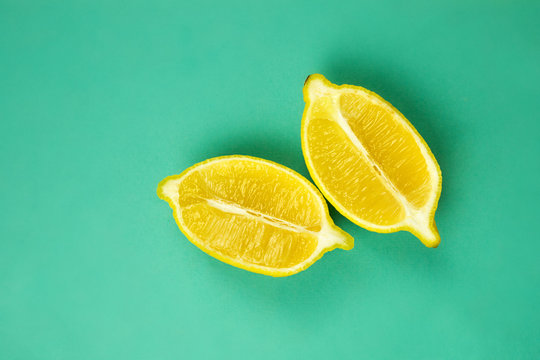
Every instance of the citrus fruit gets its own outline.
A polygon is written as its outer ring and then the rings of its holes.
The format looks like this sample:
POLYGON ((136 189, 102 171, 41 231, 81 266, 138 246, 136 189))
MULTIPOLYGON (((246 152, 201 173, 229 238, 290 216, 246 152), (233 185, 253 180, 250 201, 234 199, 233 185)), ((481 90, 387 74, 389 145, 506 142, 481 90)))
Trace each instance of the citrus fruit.
POLYGON ((378 232, 410 231, 428 247, 436 247, 441 242, 434 220, 434 216, 441 190, 442 176, 436 160, 424 140, 401 113, 375 93, 358 86, 344 85, 338 86, 331 83, 322 75, 316 74, 308 77, 304 86, 304 99, 306 103, 302 121, 302 148, 307 166, 313 179, 321 191, 339 212, 355 223, 367 229, 378 232))
POLYGON ((157 190, 158 196, 169 203, 178 226, 188 239, 206 253, 228 264, 254 272, 274 276, 288 276, 306 269, 328 251, 338 248, 349 250, 353 247, 353 238, 335 225, 329 216, 325 200, 314 185, 297 173, 277 163, 253 157, 235 155, 213 158, 192 166, 179 175, 170 176, 161 181, 157 190))

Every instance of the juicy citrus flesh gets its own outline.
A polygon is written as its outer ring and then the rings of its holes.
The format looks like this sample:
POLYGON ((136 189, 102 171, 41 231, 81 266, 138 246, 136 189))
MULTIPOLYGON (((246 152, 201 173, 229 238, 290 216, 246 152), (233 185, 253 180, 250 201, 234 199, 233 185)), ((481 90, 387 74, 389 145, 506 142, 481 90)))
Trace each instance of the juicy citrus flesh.
POLYGON ((325 252, 337 247, 351 249, 354 242, 350 236, 335 226, 329 217, 324 199, 315 187, 300 175, 280 165, 266 160, 243 156, 231 156, 211 159, 187 169, 182 174, 169 177, 163 180, 158 187, 158 195, 169 202, 179 227, 192 242, 204 251, 225 262, 251 271, 274 276, 291 275, 307 268, 325 252))
POLYGON ((311 75, 303 88, 306 106, 302 123, 302 146, 307 165, 314 180, 328 200, 344 215, 354 222, 370 230, 381 232, 408 230, 417 236, 427 247, 436 247, 441 241, 433 219, 441 187, 441 178, 439 166, 425 142, 402 114, 377 95, 363 88, 349 85, 336 86, 320 75, 311 75))

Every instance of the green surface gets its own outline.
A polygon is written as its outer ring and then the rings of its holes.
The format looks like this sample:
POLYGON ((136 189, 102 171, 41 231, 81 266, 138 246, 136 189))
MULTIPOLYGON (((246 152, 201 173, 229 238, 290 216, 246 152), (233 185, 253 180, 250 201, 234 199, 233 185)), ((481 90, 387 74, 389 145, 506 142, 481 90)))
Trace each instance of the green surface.
POLYGON ((539 158, 540 2, 464 2, 442 6, 429 2, 325 1, 244 3, 96 1, 61 3, 0 0, 0 359, 18 359, 539 359, 540 285, 538 215, 540 163, 539 158), (427 249, 409 233, 377 234, 361 229, 332 210, 335 221, 357 239, 354 250, 330 252, 307 271, 288 278, 274 279, 237 269, 209 257, 186 240, 174 223, 169 206, 155 196, 158 181, 210 156, 244 153, 277 161, 307 175, 300 148, 300 120, 304 105, 301 90, 306 75, 317 72, 335 82, 361 85, 379 93, 403 112, 425 138, 443 169, 443 190, 436 218, 443 242, 438 249, 427 249))

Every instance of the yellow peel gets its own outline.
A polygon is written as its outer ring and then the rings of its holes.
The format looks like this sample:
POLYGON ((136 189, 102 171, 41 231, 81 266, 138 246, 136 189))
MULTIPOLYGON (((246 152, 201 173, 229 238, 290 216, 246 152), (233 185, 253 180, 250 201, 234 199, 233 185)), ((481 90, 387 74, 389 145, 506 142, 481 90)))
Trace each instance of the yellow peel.
POLYGON ((384 233, 406 230, 414 234, 428 247, 437 247, 440 242, 440 237, 435 224, 434 216, 441 190, 442 178, 438 163, 424 140, 404 116, 390 104, 375 93, 358 86, 333 84, 320 74, 308 76, 304 86, 304 99, 306 104, 302 120, 302 149, 307 166, 314 181, 324 195, 342 214, 355 223, 369 230, 384 233))
POLYGON ((234 155, 213 158, 192 166, 180 174, 167 177, 158 186, 157 193, 160 198, 168 202, 173 211, 174 218, 179 228, 190 241, 206 253, 228 264, 250 271, 272 276, 288 276, 306 269, 316 261, 326 252, 338 248, 348 250, 353 247, 353 238, 335 225, 329 215, 325 200, 313 184, 294 171, 271 161, 247 156, 234 155))

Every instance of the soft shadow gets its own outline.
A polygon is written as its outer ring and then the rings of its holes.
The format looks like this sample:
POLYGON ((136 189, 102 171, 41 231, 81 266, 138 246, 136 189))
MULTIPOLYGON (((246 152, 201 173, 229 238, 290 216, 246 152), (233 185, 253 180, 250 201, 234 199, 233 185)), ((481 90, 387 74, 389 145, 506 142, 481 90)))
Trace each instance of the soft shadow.
MULTIPOLYGON (((355 248, 350 251, 336 250, 326 254, 307 271, 285 278, 271 278, 237 269, 209 257, 201 253, 200 260, 210 268, 216 268, 212 273, 227 293, 232 289, 261 309, 281 318, 285 321, 301 321, 306 326, 316 326, 331 321, 332 311, 339 308, 344 299, 354 293, 351 289, 364 288, 371 273, 379 272, 386 267, 401 269, 412 276, 416 275, 431 276, 433 280, 441 277, 448 278, 452 265, 448 252, 444 251, 444 216, 452 210, 451 198, 455 191, 451 177, 444 174, 458 171, 458 160, 453 155, 452 148, 459 145, 459 130, 449 126, 450 122, 444 111, 444 104, 439 103, 427 93, 420 91, 414 80, 377 61, 370 62, 354 57, 329 60, 320 70, 331 82, 360 85, 376 92, 389 101, 407 117, 427 142, 435 155, 443 171, 443 187, 437 218, 443 241, 440 250, 427 249, 411 234, 403 232, 392 234, 380 234, 367 231, 350 222, 329 205, 330 213, 336 224, 355 237, 355 248), (315 312, 322 316, 312 316, 315 312)), ((291 117, 291 134, 281 134, 264 125, 261 129, 247 128, 231 136, 222 137, 218 134, 211 134, 205 143, 200 143, 190 149, 192 164, 210 157, 236 154, 256 156, 277 162, 291 168, 310 179, 301 151, 299 129, 300 118, 295 119, 291 117)), ((362 307, 362 298, 357 298, 357 305, 362 307)))
MULTIPOLYGON (((254 306, 263 307, 281 317, 286 321, 291 320, 304 322, 305 327, 316 323, 331 321, 330 316, 313 317, 314 313, 325 311, 331 313, 339 308, 340 303, 350 292, 351 287, 355 288, 361 285, 364 274, 369 273, 369 268, 365 264, 367 254, 356 248, 349 251, 338 249, 326 254, 306 271, 286 278, 273 278, 241 270, 220 262, 201 253, 199 259, 204 265, 216 270, 210 270, 220 286, 226 287, 226 291, 233 289, 246 299, 250 299, 254 306)), ((257 133, 247 130, 234 136, 221 139, 214 138, 208 143, 200 144, 191 151, 194 163, 209 157, 238 154, 254 156, 274 161, 294 170, 311 180, 303 158, 300 142, 299 127, 298 123, 298 136, 283 136, 279 134, 257 133)), ((346 227, 354 237, 352 230, 357 232, 358 228, 329 206, 332 217, 338 226, 346 227)))
MULTIPOLYGON (((251 307, 270 314, 291 326, 299 326, 309 328, 316 326, 327 326, 332 320, 332 315, 340 309, 344 301, 349 298, 351 294, 358 293, 358 288, 363 288, 365 278, 370 272, 369 266, 363 265, 365 261, 365 255, 355 249, 348 251, 338 249, 326 254, 308 269, 300 273, 285 278, 274 278, 241 270, 225 264, 206 256, 202 266, 213 268, 212 273, 215 279, 215 284, 223 288, 223 292, 228 293, 233 292, 242 297, 247 303, 251 303, 251 307)), ((362 299, 358 299, 354 302, 361 307, 362 299)))

